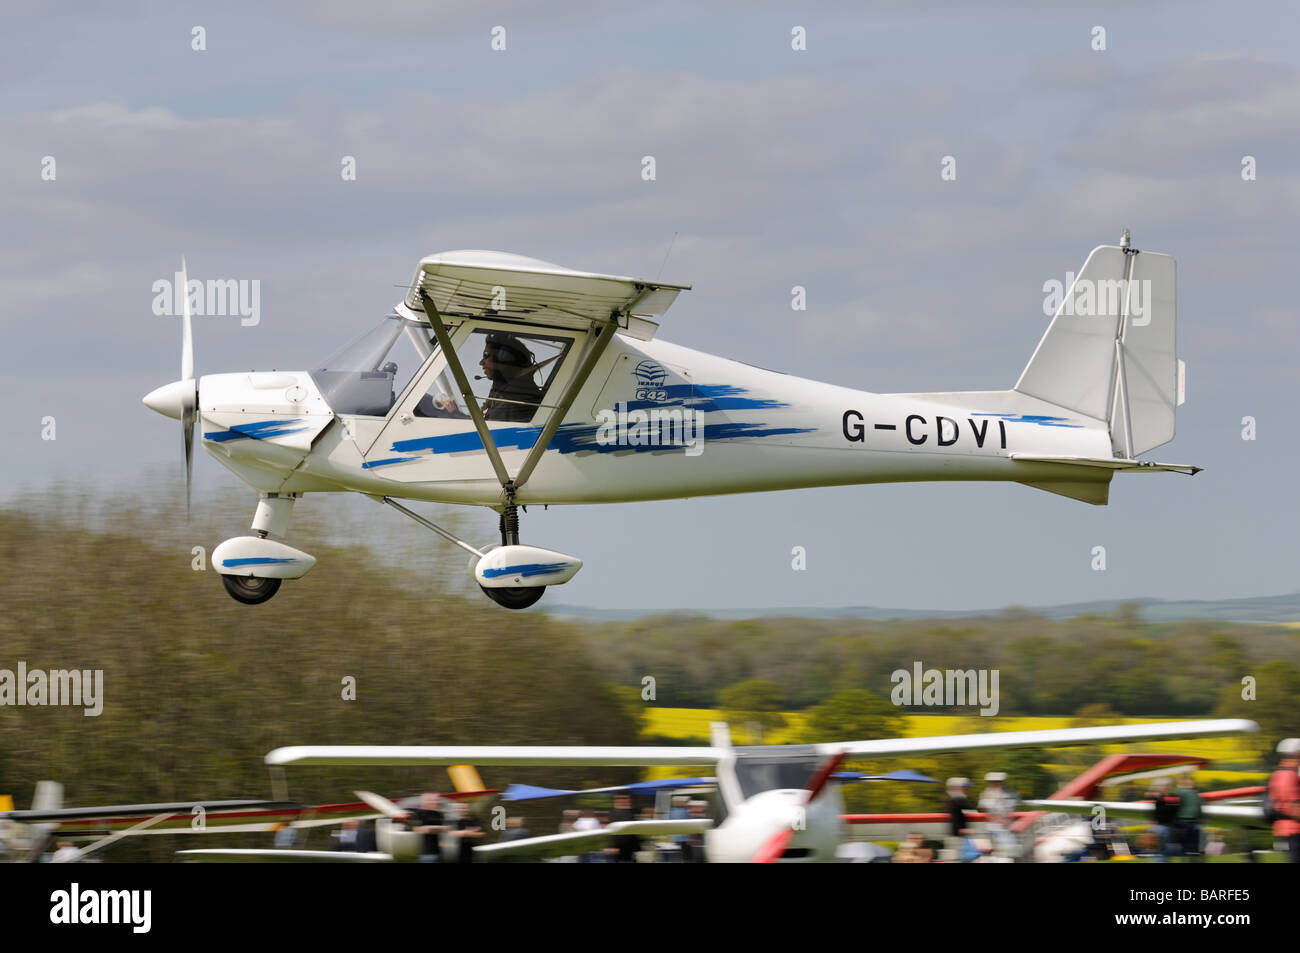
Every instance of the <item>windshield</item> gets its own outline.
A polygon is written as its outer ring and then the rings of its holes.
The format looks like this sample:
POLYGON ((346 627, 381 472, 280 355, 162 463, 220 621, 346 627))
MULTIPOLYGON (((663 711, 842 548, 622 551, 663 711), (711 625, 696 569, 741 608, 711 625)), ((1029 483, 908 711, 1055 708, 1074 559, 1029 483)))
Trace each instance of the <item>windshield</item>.
POLYGON ((417 370, 437 347, 428 325, 392 314, 385 317, 378 326, 358 337, 311 372, 313 379, 327 403, 335 413, 371 416, 385 416, 417 370))
POLYGON ((735 773, 743 798, 747 799, 761 792, 776 789, 802 789, 818 768, 820 759, 818 755, 794 754, 769 755, 765 753, 748 756, 750 752, 745 752, 736 760, 735 773))

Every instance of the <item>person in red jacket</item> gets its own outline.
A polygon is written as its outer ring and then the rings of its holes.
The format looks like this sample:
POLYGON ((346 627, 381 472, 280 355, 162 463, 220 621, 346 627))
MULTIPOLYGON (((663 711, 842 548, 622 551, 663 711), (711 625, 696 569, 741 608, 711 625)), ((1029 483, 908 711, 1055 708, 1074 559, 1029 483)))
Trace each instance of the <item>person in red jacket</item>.
POLYGON ((1300 767, 1300 738, 1287 738, 1278 743, 1277 751, 1280 757, 1278 769, 1270 777, 1268 789, 1270 803, 1278 818, 1273 824, 1274 837, 1285 839, 1287 843, 1290 863, 1300 863, 1300 767))

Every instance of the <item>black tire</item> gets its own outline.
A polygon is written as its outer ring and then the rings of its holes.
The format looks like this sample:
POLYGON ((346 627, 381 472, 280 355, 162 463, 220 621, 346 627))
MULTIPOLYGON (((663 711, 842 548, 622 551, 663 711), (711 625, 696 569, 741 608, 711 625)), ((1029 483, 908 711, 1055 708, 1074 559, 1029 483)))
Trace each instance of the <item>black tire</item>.
POLYGON ((486 595, 499 605, 507 609, 518 610, 527 608, 535 604, 543 596, 546 586, 528 587, 490 588, 480 586, 486 595))
POLYGON ((278 578, 257 577, 222 574, 221 579, 228 593, 238 602, 249 605, 254 605, 264 603, 274 596, 280 587, 282 580, 278 578))

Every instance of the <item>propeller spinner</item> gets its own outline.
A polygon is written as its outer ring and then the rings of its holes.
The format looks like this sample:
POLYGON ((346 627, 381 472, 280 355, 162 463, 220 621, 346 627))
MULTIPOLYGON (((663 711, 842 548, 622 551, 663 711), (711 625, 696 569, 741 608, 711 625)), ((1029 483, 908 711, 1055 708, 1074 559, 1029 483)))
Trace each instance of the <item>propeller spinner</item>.
MULTIPOLYGON (((796 823, 792 820, 790 824, 784 827, 768 839, 753 858, 753 863, 774 863, 782 856, 796 833, 796 823)), ((809 779, 805 788, 807 792, 804 805, 811 804, 828 784, 840 764, 847 756, 842 752, 830 757, 821 764, 809 779)))

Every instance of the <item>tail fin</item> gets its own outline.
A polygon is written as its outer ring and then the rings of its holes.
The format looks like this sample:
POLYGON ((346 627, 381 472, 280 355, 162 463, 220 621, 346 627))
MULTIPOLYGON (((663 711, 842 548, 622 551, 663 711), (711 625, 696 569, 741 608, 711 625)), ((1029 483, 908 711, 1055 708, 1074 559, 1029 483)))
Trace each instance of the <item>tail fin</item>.
POLYGON ((1126 229, 1120 246, 1095 247, 1068 290, 1014 390, 1108 423, 1114 456, 1129 460, 1174 438, 1175 409, 1183 402, 1184 367, 1176 356, 1176 266, 1172 257, 1131 248, 1126 229))
POLYGON ((51 811, 61 809, 63 805, 63 786, 60 782, 49 780, 42 780, 37 782, 32 803, 32 811, 51 811))
POLYGON ((452 765, 447 767, 447 773, 456 792, 461 793, 480 792, 484 790, 484 786, 480 776, 475 767, 471 765, 452 765))

